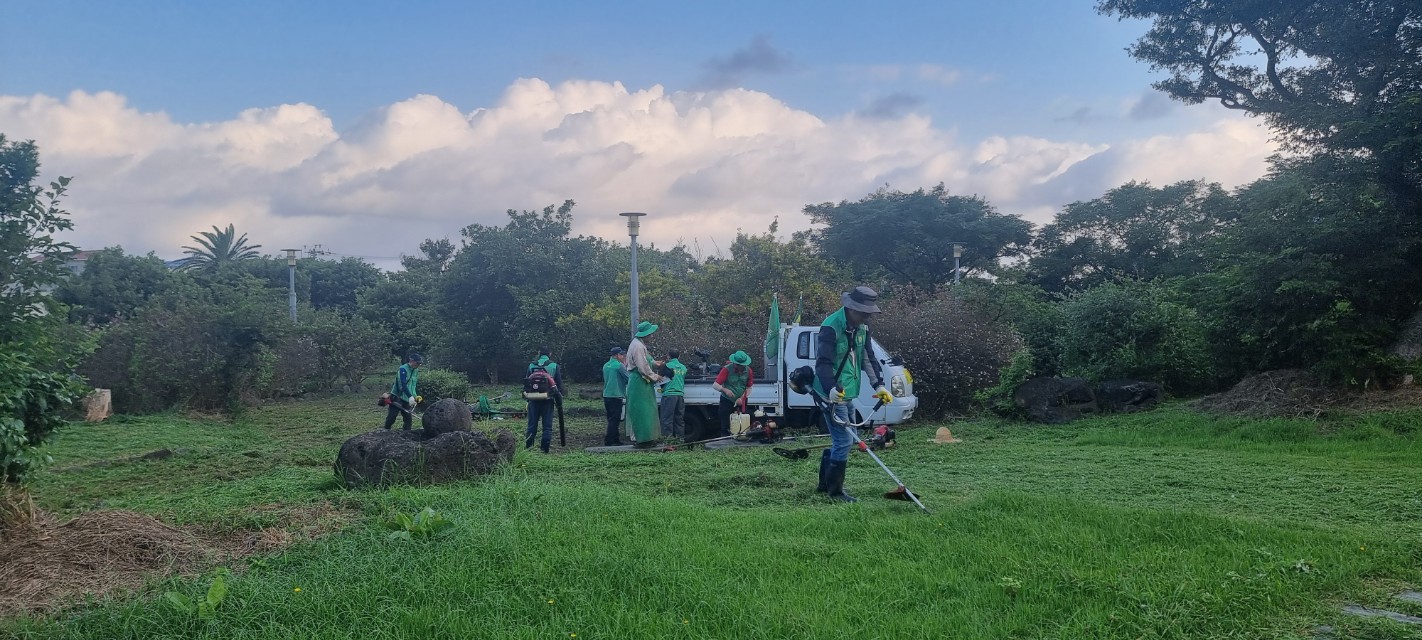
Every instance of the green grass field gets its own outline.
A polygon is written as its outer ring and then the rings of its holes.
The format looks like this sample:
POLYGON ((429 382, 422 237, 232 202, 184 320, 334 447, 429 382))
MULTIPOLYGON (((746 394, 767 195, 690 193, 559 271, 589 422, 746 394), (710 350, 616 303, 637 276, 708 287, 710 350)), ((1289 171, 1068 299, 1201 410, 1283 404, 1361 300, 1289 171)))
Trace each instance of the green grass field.
MULTIPOLYGON (((157 416, 71 426, 54 446, 56 467, 40 475, 34 491, 41 507, 66 516, 101 507, 149 512, 171 523, 234 531, 270 526, 284 509, 329 503, 351 512, 350 524, 335 534, 244 563, 226 581, 230 593, 210 621, 181 613, 161 599, 162 592, 204 593, 209 576, 157 581, 143 592, 73 607, 47 618, 0 621, 0 633, 35 638, 1313 638, 1316 625, 1331 625, 1337 638, 1422 638, 1422 629, 1342 615, 1340 605, 1354 602, 1422 616, 1422 606, 1393 601, 1390 594, 1422 584, 1422 410, 1308 421, 1213 419, 1176 408, 1054 427, 975 422, 952 425, 963 444, 929 445, 935 423, 903 430, 884 460, 920 493, 934 514, 875 497, 893 485, 865 455, 854 454, 847 485, 863 499, 858 505, 833 505, 812 494, 817 459, 788 462, 764 448, 618 455, 520 453, 512 466, 496 477, 447 486, 347 492, 335 482, 330 466, 343 439, 378 425, 383 415, 362 395, 267 406, 229 421, 157 416), (427 506, 456 523, 428 541, 388 540, 384 519, 427 506), (125 460, 160 447, 177 452, 167 460, 125 460)), ((602 429, 599 419, 577 418, 568 427, 584 441, 602 429)))

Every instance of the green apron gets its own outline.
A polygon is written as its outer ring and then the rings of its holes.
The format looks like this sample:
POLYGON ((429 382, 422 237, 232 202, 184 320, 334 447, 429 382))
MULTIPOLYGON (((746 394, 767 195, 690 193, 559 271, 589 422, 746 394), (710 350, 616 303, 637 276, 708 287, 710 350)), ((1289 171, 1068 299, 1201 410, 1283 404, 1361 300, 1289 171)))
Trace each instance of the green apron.
POLYGON ((635 439, 639 444, 653 442, 661 438, 659 413, 654 388, 641 374, 634 370, 630 372, 626 400, 627 423, 635 439))

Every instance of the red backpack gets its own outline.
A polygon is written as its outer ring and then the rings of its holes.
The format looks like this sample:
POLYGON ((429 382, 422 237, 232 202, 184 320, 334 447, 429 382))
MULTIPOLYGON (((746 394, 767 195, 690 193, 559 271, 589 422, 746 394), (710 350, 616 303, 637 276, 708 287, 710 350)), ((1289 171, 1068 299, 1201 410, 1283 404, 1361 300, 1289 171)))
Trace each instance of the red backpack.
POLYGON ((544 367, 535 365, 529 372, 524 380, 523 398, 527 400, 549 400, 556 391, 556 382, 551 374, 544 367))

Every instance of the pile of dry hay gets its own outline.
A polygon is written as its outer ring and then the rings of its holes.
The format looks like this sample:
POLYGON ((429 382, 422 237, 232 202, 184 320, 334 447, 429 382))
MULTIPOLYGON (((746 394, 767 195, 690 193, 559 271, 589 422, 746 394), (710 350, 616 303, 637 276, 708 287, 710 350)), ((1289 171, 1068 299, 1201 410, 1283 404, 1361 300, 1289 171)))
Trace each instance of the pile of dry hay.
POLYGON ((141 588, 145 579, 154 575, 190 574, 223 559, 225 555, 195 534, 172 527, 144 514, 119 510, 106 510, 87 513, 62 524, 42 512, 30 524, 9 529, 0 544, 0 615, 12 615, 28 611, 42 611, 76 595, 101 596, 110 591, 141 588))
POLYGON ((1422 387, 1409 384, 1390 389, 1380 389, 1364 391, 1345 389, 1325 384, 1306 370, 1286 369, 1261 373, 1245 378, 1227 391, 1203 397, 1189 404, 1192 408, 1209 413, 1260 418, 1278 417, 1301 418, 1315 418, 1331 410, 1369 411, 1422 406, 1422 387))

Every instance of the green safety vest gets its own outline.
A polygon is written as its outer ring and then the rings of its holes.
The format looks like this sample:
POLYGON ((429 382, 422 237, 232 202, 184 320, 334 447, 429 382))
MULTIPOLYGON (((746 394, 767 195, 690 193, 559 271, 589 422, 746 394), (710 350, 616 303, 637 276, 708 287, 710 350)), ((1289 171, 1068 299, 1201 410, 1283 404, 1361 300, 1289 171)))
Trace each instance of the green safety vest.
POLYGON ((684 364, 675 359, 670 359, 664 365, 672 371, 673 375, 664 387, 662 391, 663 395, 684 395, 685 374, 688 369, 684 364))
POLYGON ((627 377, 623 363, 611 357, 602 369, 605 386, 604 387, 603 398, 622 398, 626 396, 627 377))
POLYGON ((739 365, 729 364, 725 365, 727 372, 727 381, 722 387, 731 391, 737 400, 747 389, 750 373, 750 367, 743 367, 744 371, 738 374, 732 367, 739 365))
POLYGON ((418 369, 409 366, 409 364, 403 364, 400 368, 390 390, 391 395, 404 400, 416 395, 416 391, 418 379, 418 369), (400 389, 400 381, 403 375, 406 379, 406 388, 400 389))
POLYGON ((558 365, 550 360, 545 356, 532 363, 528 367, 528 372, 532 372, 537 367, 542 366, 550 376, 556 377, 557 373, 558 365))
MULTIPOLYGON (((853 334, 854 346, 854 355, 845 362, 845 356, 850 347, 845 310, 841 308, 823 321, 822 326, 832 327, 835 331, 836 341, 835 351, 831 365, 840 372, 835 385, 844 392, 846 398, 857 398, 860 392, 861 374, 865 356, 868 331, 864 325, 856 326, 853 334), (840 362, 844 362, 844 367, 840 368, 840 362)), ((821 388, 820 378, 816 377, 815 388, 822 394, 827 394, 829 390, 821 388)))

